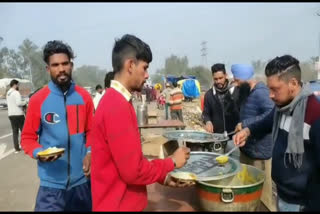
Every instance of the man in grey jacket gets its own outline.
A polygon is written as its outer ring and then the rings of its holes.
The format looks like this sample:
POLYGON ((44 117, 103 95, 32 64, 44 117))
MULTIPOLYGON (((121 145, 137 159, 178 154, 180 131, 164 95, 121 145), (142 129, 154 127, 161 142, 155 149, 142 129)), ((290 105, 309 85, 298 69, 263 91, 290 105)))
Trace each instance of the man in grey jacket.
POLYGON ((26 104, 26 102, 22 100, 21 96, 19 92, 19 81, 18 81, 14 79, 10 82, 10 88, 6 96, 8 108, 8 114, 11 125, 12 126, 13 140, 15 151, 15 153, 17 153, 21 150, 20 148, 19 139, 18 141, 19 129, 21 133, 23 128, 25 118, 23 108, 26 104))

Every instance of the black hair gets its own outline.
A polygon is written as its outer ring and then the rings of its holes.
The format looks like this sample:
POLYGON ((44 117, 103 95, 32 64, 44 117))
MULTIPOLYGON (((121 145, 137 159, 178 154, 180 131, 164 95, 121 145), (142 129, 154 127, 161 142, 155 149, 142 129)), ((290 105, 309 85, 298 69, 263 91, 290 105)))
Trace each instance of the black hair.
POLYGON ((266 66, 265 71, 265 75, 268 77, 272 76, 276 74, 280 76, 278 77, 283 80, 287 81, 294 77, 295 78, 296 78, 298 82, 301 82, 301 70, 299 64, 299 60, 298 60, 290 55, 284 55, 280 57, 276 57, 269 62, 266 66))
POLYGON ((102 89, 102 87, 99 83, 98 86, 97 84, 95 89, 97 92, 98 89, 102 89))
POLYGON ((211 69, 212 73, 213 74, 217 72, 222 71, 225 75, 226 73, 225 65, 221 63, 217 63, 213 65, 212 65, 211 69))
POLYGON ((73 51, 69 45, 61 41, 55 40, 47 42, 47 43, 44 48, 43 53, 43 60, 47 63, 45 64, 49 65, 49 57, 55 54, 63 53, 67 55, 70 61, 75 58, 73 51))
POLYGON ((114 78, 114 73, 115 72, 111 71, 107 73, 106 73, 104 81, 105 85, 105 88, 109 88, 111 84, 111 80, 115 79, 114 78))
POLYGON ((18 84, 20 82, 18 80, 14 79, 12 81, 11 79, 10 86, 11 87, 18 84))
POLYGON ((149 45, 133 35, 125 34, 120 40, 116 40, 112 51, 112 62, 113 70, 115 73, 120 71, 123 68, 124 62, 127 58, 133 57, 137 60, 141 60, 146 62, 149 63, 152 61, 152 53, 150 48, 149 45))

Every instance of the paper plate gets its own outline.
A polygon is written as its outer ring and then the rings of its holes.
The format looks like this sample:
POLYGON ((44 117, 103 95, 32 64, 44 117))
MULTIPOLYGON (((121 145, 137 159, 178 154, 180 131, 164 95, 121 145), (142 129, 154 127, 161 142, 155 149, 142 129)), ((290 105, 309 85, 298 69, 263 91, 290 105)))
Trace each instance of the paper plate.
POLYGON ((56 155, 63 154, 65 150, 64 148, 58 148, 53 147, 49 148, 43 151, 37 153, 37 156, 42 157, 47 157, 56 155))

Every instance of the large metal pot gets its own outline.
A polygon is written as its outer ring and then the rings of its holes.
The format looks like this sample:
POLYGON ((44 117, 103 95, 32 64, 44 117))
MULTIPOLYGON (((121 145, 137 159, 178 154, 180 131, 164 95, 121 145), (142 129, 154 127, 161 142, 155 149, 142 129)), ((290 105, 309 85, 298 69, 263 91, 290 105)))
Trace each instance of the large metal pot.
POLYGON ((225 150, 229 137, 225 137, 223 134, 213 133, 191 130, 179 130, 175 131, 167 131, 162 135, 170 140, 179 141, 181 141, 185 142, 187 147, 192 151, 214 152, 216 153, 223 154, 225 153, 225 150))
POLYGON ((140 126, 148 124, 148 109, 147 104, 139 104, 138 106, 137 104, 137 108, 136 112, 138 124, 140 126))
POLYGON ((245 164, 241 164, 241 171, 233 176, 218 180, 206 181, 197 181, 197 190, 202 208, 203 210, 208 211, 256 211, 260 203, 260 199, 262 192, 263 185, 265 176, 263 171, 255 167, 245 164))

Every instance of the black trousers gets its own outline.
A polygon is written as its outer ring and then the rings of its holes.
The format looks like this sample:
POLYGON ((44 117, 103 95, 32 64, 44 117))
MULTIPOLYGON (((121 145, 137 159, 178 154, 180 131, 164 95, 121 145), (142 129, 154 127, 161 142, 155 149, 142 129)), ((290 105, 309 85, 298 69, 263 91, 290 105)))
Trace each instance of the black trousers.
POLYGON ((19 142, 18 138, 19 134, 19 128, 21 133, 24 125, 25 117, 24 115, 17 115, 15 116, 9 116, 9 119, 11 123, 13 135, 13 141, 15 150, 18 151, 20 150, 19 142))

